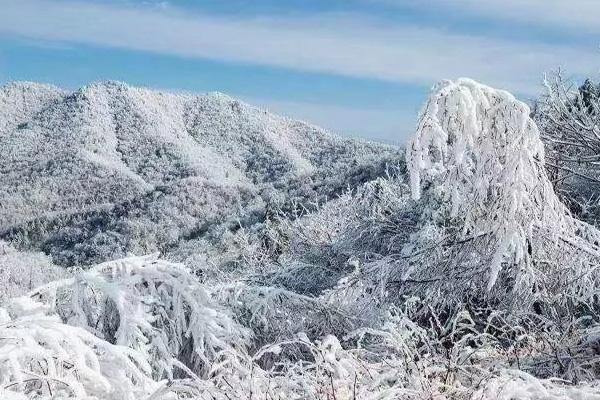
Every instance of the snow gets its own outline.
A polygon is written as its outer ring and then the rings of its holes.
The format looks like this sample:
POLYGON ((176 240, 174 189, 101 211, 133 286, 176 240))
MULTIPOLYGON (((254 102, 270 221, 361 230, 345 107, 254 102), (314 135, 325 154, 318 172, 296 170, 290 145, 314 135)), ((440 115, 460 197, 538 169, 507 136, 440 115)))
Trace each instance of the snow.
POLYGON ((270 201, 310 201, 314 198, 334 197, 356 176, 382 173, 382 160, 401 157, 394 147, 341 138, 304 123, 276 116, 221 94, 189 95, 161 92, 110 81, 94 83, 71 92, 39 84, 13 83, 0 88, 0 125, 0 185, 7 190, 0 191, 0 236, 21 248, 48 252, 57 264, 68 266, 101 262, 124 256, 130 252, 140 253, 169 250, 173 253, 206 225, 231 225, 240 220, 261 220, 270 201))
POLYGON ((0 106, 0 184, 7 188, 0 196, 0 270, 0 398, 5 399, 272 399, 434 399, 439 400, 600 399, 600 323, 596 317, 600 234, 595 228, 575 219, 557 197, 545 172, 543 143, 526 105, 507 93, 467 79, 441 82, 430 94, 404 161, 395 148, 338 138, 313 126, 271 115, 219 93, 200 96, 163 93, 112 82, 94 83, 72 93, 36 84, 14 83, 3 88, 0 106))
MULTIPOLYGON (((427 219, 439 225, 442 232, 452 235, 450 241, 464 242, 485 238, 484 256, 489 256, 488 260, 477 260, 478 264, 487 264, 487 268, 470 276, 487 275, 487 292, 499 285, 503 298, 508 283, 499 283, 503 270, 510 266, 511 270, 503 274, 502 280, 515 282, 510 290, 512 299, 522 306, 536 300, 530 293, 537 291, 543 296, 566 288, 556 287, 548 275, 555 275, 566 261, 562 257, 566 251, 557 241, 579 242, 577 253, 583 245, 589 250, 576 255, 569 251, 570 263, 579 264, 573 273, 587 275, 589 262, 598 263, 598 231, 574 219, 555 193, 545 170, 544 147, 528 106, 510 94, 464 78, 456 81, 444 81, 434 89, 419 120, 416 135, 407 147, 407 161, 413 198, 424 202, 429 208, 424 211, 427 219), (553 266, 550 271, 542 271, 536 265, 537 259, 542 257, 553 266)), ((457 265, 455 271, 445 271, 450 277, 463 273, 464 265, 457 265)), ((459 286, 455 283, 454 290, 460 290, 459 286)))

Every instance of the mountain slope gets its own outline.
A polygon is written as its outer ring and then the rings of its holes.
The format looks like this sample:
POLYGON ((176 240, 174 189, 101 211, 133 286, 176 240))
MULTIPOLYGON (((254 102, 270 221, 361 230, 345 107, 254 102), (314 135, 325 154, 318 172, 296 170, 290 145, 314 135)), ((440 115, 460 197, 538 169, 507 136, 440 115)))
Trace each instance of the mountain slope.
POLYGON ((349 185, 354 186, 384 173, 386 164, 401 159, 397 149, 390 146, 340 138, 311 125, 273 115, 218 93, 199 96, 175 94, 131 87, 119 82, 95 83, 70 92, 52 86, 16 81, 0 88, 0 188, 0 237, 23 249, 40 250, 52 256, 55 262, 64 265, 88 264, 132 253, 156 251, 171 252, 185 242, 203 237, 216 226, 254 225, 261 222, 272 205, 318 202, 321 198, 334 196, 349 185))

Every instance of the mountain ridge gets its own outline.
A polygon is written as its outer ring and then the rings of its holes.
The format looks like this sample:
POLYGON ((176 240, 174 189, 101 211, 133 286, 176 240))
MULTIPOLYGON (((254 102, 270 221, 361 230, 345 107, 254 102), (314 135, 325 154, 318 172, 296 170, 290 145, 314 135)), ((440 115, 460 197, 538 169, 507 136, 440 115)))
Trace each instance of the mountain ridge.
POLYGON ((28 250, 41 250, 63 265, 103 261, 126 253, 159 250, 211 221, 237 217, 244 219, 253 207, 264 211, 267 204, 298 201, 314 202, 382 174, 386 163, 401 159, 400 152, 393 146, 340 137, 313 125, 275 115, 218 92, 201 95, 170 93, 135 87, 114 80, 91 83, 71 92, 53 86, 29 82, 12 82, 0 87, 0 186, 7 188, 0 196, 0 237, 28 250), (149 225, 154 233, 164 230, 159 239, 147 239, 149 225), (165 218, 168 209, 178 210, 176 214, 165 218), (141 241, 153 243, 140 246, 141 241), (65 257, 65 245, 70 255, 65 257))

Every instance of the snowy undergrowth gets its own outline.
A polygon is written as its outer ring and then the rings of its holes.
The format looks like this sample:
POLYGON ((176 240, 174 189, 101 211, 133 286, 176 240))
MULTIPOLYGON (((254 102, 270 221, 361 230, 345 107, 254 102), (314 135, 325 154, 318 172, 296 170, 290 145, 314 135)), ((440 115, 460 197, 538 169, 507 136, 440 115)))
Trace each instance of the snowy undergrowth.
POLYGON ((106 399, 239 399, 262 398, 285 399, 511 399, 600 398, 600 392, 589 385, 571 385, 538 378, 512 364, 519 351, 524 366, 531 358, 524 349, 503 347, 500 339, 485 331, 493 329, 494 319, 482 331, 465 311, 443 324, 436 318, 430 328, 419 326, 412 318, 420 305, 417 300, 406 301, 403 308, 391 308, 385 323, 377 329, 363 328, 350 333, 345 339, 353 339, 353 345, 344 347, 332 334, 315 341, 300 332, 279 343, 267 345, 250 355, 244 346, 244 329, 232 322, 228 315, 203 296, 187 303, 185 297, 207 289, 187 275, 183 266, 162 262, 152 257, 131 258, 105 264, 10 301, 0 312, 0 394, 7 399, 51 398, 106 399), (202 367, 181 359, 181 343, 189 340, 190 351, 201 350, 202 367), (84 301, 76 293, 85 288, 99 290, 93 297, 104 301, 84 301), (114 302, 113 307, 124 312, 107 311, 107 301, 114 302), (154 286, 155 276, 167 282, 154 286), (294 356, 299 349, 305 355, 301 360, 294 356))
POLYGON ((556 197, 543 169, 544 151, 527 107, 510 95, 465 79, 436 86, 422 113, 415 138, 407 150, 408 181, 402 164, 387 174, 312 210, 299 209, 294 219, 272 217, 258 231, 239 230, 231 234, 222 257, 234 255, 237 262, 219 270, 208 264, 191 268, 152 256, 128 258, 101 264, 44 285, 23 296, 8 300, 0 310, 0 398, 12 399, 80 398, 91 399, 483 399, 600 399, 600 322, 597 293, 598 231, 574 219, 556 197))

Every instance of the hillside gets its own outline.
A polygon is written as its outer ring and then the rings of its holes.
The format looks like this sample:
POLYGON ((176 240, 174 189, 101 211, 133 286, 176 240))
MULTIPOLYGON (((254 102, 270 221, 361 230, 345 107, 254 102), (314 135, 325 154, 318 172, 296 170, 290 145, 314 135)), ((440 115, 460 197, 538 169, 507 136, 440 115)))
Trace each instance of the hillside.
POLYGON ((291 210, 294 205, 303 204, 308 207, 383 174, 387 165, 401 159, 400 152, 391 146, 341 138, 314 126, 274 115, 219 93, 198 96, 168 93, 133 87, 117 82, 94 83, 71 92, 51 86, 25 82, 13 82, 0 88, 0 188, 0 237, 22 250, 40 251, 50 255, 55 263, 66 266, 90 264, 116 258, 129 253, 141 254, 159 251, 165 254, 176 254, 179 247, 194 240, 200 243, 219 241, 225 231, 252 227, 264 221, 270 209, 291 210))

